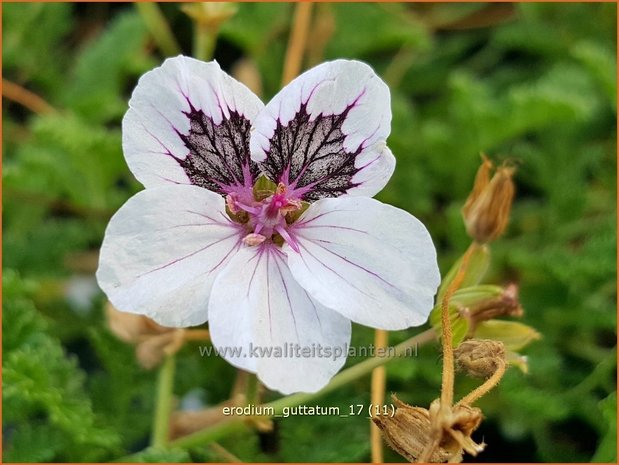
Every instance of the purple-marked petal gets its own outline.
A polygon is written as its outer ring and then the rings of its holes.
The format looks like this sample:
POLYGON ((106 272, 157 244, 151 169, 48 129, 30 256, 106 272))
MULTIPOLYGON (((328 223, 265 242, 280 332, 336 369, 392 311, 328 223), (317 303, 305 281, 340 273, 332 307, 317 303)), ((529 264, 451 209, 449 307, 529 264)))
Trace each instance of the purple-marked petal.
POLYGON ((315 301, 294 280, 288 268, 284 254, 275 245, 266 245, 242 248, 216 280, 209 304, 209 327, 213 343, 229 362, 241 368, 256 372, 261 381, 268 387, 286 394, 300 391, 313 392, 322 388, 341 367, 346 360, 347 350, 344 346, 350 342, 351 321, 315 301), (244 357, 230 352, 222 353, 223 347, 243 347, 244 357), (332 352, 340 350, 339 355, 332 352))
POLYGON ((112 218, 107 228, 101 249, 97 274, 98 283, 114 306, 120 310, 145 315, 166 326, 183 327, 204 323, 207 319, 207 304, 213 282, 216 276, 238 250, 244 233, 239 226, 228 219, 224 211, 224 200, 217 194, 195 186, 172 185, 143 190, 132 197, 112 218))
POLYGON ((328 197, 337 197, 344 194, 367 196, 373 196, 383 188, 393 173, 396 160, 384 143, 390 131, 391 114, 389 89, 370 67, 358 61, 337 60, 317 66, 298 77, 276 95, 256 118, 250 144, 252 156, 271 180, 289 185, 305 200, 310 201, 328 197))
POLYGON ((342 197, 337 199, 323 199, 313 203, 289 232, 295 237, 301 252, 296 254, 289 246, 284 245, 283 250, 287 255, 290 269, 297 282, 316 300, 328 308, 335 310, 353 321, 372 327, 394 330, 424 324, 433 306, 433 299, 440 281, 435 249, 428 231, 416 218, 404 211, 369 198, 359 197, 342 197))
POLYGON ((216 62, 205 63, 191 58, 180 56, 168 59, 159 67, 147 73, 141 77, 129 103, 130 107, 123 120, 123 148, 128 165, 138 180, 147 188, 165 184, 193 184, 222 194, 250 189, 258 173, 257 165, 249 158, 249 142, 251 122, 263 107, 262 102, 248 89, 222 71, 216 62))

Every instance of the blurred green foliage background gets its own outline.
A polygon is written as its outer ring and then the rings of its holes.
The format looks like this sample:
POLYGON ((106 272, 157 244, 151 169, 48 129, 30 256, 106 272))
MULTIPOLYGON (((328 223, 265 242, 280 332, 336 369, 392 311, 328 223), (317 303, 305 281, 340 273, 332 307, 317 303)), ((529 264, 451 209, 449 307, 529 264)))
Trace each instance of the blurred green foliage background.
MULTIPOLYGON (((394 177, 378 198, 412 212, 428 225, 437 246, 443 273, 469 244, 459 212, 471 186, 482 150, 496 160, 511 159, 518 163, 517 196, 508 233, 493 246, 493 262, 488 283, 518 282, 526 321, 544 335, 527 349, 530 374, 510 369, 500 387, 480 402, 486 418, 475 437, 489 445, 476 461, 616 461, 616 7, 615 3, 523 4, 361 4, 316 4, 305 66, 340 57, 366 60, 392 88, 393 128, 388 142, 399 162, 394 177)), ((120 123, 137 78, 164 59, 138 10, 132 4, 3 3, 3 83, 3 461, 108 461, 148 446, 156 375, 136 364, 133 348, 117 340, 105 326, 104 298, 93 280, 97 254, 109 216, 140 187, 128 170, 122 157, 120 123), (44 100, 20 101, 24 87, 44 100)), ((249 432, 220 442, 243 461, 366 461, 370 458, 367 418, 300 417, 277 420, 275 432, 261 435, 249 432)), ((278 91, 294 4, 238 4, 238 12, 222 25, 213 56, 230 72, 240 61, 259 72, 265 102, 278 91)), ((189 345, 179 355, 174 395, 210 406, 227 398, 235 371, 220 358, 200 359, 196 345, 189 345)), ((387 388, 411 404, 426 405, 439 394, 440 372, 439 346, 421 347, 417 359, 389 363, 387 388)), ((192 22, 175 3, 160 5, 184 54, 192 54, 192 22)), ((368 377, 318 401, 324 406, 369 403, 368 377)), ((188 450, 150 451, 141 457, 146 461, 198 461, 221 460, 207 447, 188 450)), ((355 326, 352 344, 372 342, 372 330, 355 326)), ((391 335, 394 343, 420 330, 415 328, 391 335)), ((456 388, 463 392, 474 383, 463 380, 456 388)), ((388 451, 387 461, 403 460, 388 451)))

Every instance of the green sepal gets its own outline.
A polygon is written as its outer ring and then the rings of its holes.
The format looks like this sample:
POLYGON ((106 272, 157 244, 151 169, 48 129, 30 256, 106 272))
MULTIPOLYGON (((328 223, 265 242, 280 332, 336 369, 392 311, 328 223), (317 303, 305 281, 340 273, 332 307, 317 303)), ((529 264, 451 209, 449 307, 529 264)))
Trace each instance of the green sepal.
POLYGON ((503 342, 507 350, 518 352, 532 342, 541 338, 541 334, 533 328, 520 322, 499 320, 487 320, 479 323, 475 329, 474 337, 480 339, 488 339, 497 340, 503 342))
POLYGON ((286 215, 286 220, 288 224, 291 224, 297 221, 304 212, 309 208, 310 204, 309 202, 301 201, 301 208, 297 210, 290 212, 286 215))
POLYGON ((505 356, 507 363, 511 366, 518 368, 522 373, 527 374, 529 370, 528 365, 527 357, 519 354, 517 352, 506 350, 505 356))
POLYGON ((277 188, 277 184, 276 184, 265 176, 261 175, 256 181, 253 187, 253 194, 256 201, 261 201, 273 195, 277 188))
MULTIPOLYGON (((453 303, 468 307, 488 299, 496 298, 503 294, 504 290, 501 286, 493 285, 477 285, 458 289, 453 295, 451 301, 453 303)), ((440 306, 441 301, 438 301, 440 306)))
MULTIPOLYGON (((470 325, 468 319, 462 316, 459 310, 462 307, 452 304, 449 307, 449 316, 451 324, 452 334, 452 343, 454 347, 464 340, 468 333, 470 325)), ((435 330, 440 341, 442 334, 442 329, 441 306, 439 303, 432 311, 429 318, 430 323, 435 330)))
MULTIPOLYGON (((462 282, 460 288, 470 287, 479 284, 485 275, 489 267, 490 261, 490 250, 487 245, 473 244, 474 249, 471 253, 466 273, 462 282)), ((438 291, 437 302, 441 302, 449 286, 455 277, 461 265, 463 257, 460 257, 451 268, 442 281, 438 291)))

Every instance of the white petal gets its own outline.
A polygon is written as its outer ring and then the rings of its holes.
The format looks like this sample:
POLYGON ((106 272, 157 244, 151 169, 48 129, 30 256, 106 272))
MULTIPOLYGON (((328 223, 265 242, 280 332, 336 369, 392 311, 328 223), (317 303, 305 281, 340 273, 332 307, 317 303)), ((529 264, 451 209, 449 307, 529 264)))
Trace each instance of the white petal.
POLYGON ((214 278, 238 249, 243 233, 237 224, 230 221, 225 214, 224 201, 219 195, 195 186, 171 185, 141 191, 129 200, 110 220, 101 249, 97 277, 98 283, 116 308, 123 311, 145 315, 166 326, 183 327, 204 323, 207 319, 208 300, 214 278))
POLYGON ((257 372, 259 378, 268 387, 286 394, 299 391, 314 392, 323 387, 345 362, 351 329, 349 320, 315 302, 292 278, 284 254, 272 244, 255 247, 245 247, 240 250, 216 280, 209 305, 209 327, 213 343, 230 363, 242 368, 257 372), (243 356, 226 351, 224 347, 243 347, 243 356))
POLYGON ((390 131, 391 115, 389 89, 370 67, 358 61, 336 60, 318 66, 304 73, 284 88, 256 118, 250 144, 253 159, 261 164, 263 171, 275 182, 281 181, 294 187, 303 198, 310 201, 326 197, 336 197, 343 194, 373 196, 384 187, 393 172, 395 159, 384 143, 390 131))
POLYGON ((300 247, 300 253, 296 253, 285 244, 284 248, 293 277, 309 292, 312 297, 327 307, 335 310, 354 321, 372 327, 394 330, 424 324, 433 306, 433 299, 440 281, 435 249, 430 236, 423 224, 407 212, 369 198, 357 197, 342 197, 337 199, 323 199, 312 204, 293 228, 292 233, 300 247))
POLYGON ((123 148, 128 165, 138 180, 146 187, 172 183, 193 184, 219 192, 224 192, 223 186, 244 185, 243 166, 247 166, 252 175, 256 176, 258 169, 249 157, 249 131, 251 122, 263 107, 262 102, 248 89, 222 71, 216 62, 205 63, 191 58, 180 56, 168 59, 159 67, 147 73, 140 78, 129 103, 130 107, 123 120, 123 148))

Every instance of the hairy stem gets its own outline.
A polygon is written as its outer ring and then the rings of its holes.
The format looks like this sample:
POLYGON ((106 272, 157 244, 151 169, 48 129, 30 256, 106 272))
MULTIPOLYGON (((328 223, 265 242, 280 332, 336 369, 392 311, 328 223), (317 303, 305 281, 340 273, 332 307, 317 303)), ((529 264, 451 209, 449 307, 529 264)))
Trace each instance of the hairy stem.
POLYGON ((181 50, 172 32, 166 19, 162 13, 157 3, 145 2, 139 2, 134 4, 147 27, 154 41, 163 54, 167 56, 174 56, 180 54, 181 50))
POLYGON ((302 61, 306 46, 311 17, 312 5, 314 4, 310 2, 301 2, 296 4, 292 30, 289 41, 284 64, 282 80, 282 87, 287 84, 298 75, 301 69, 302 61))
POLYGON ((500 381, 505 373, 507 366, 506 362, 501 360, 496 370, 490 378, 489 378, 481 385, 461 399, 456 405, 472 405, 476 401, 495 387, 500 381))
MULTIPOLYGON (((386 371, 384 365, 376 368, 372 371, 371 384, 371 405, 376 406, 383 405, 385 400, 386 376, 386 371)), ((370 420, 371 455, 372 463, 383 463, 383 447, 382 436, 379 428, 370 420)), ((388 331, 376 328, 375 333, 375 346, 377 350, 384 349, 388 346, 388 331)))
POLYGON ((195 58, 206 62, 212 58, 215 46, 217 31, 207 25, 200 24, 197 20, 194 25, 194 41, 193 46, 195 58))
POLYGON ((259 402, 259 382, 257 376, 251 372, 248 377, 246 389, 246 400, 248 404, 255 404, 259 402))
POLYGON ((461 264, 455 277, 449 285, 441 303, 442 335, 443 357, 443 367, 441 393, 441 404, 444 406, 451 406, 453 402, 455 373, 453 347, 453 338, 449 313, 449 305, 451 298, 460 286, 465 276, 468 265, 469 258, 478 245, 474 242, 469 247, 463 256, 461 264))
POLYGON ((159 371, 157 383, 157 391, 151 443, 154 446, 164 446, 168 443, 169 435, 169 421, 172 408, 173 387, 175 368, 175 359, 174 355, 167 355, 159 371))

